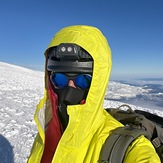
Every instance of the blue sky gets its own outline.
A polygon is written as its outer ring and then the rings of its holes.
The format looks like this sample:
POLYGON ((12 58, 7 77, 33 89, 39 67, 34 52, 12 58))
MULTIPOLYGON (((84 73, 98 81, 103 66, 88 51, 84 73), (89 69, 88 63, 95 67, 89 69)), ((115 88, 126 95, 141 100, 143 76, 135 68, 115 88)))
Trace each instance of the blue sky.
POLYGON ((65 26, 82 24, 95 26, 101 30, 109 42, 112 51, 113 65, 111 75, 112 79, 119 78, 127 78, 158 77, 163 77, 163 0, 86 0, 79 1, 71 0, 56 0, 6 0, 0 2, 0 61, 6 62, 38 70, 44 70, 44 56, 43 54, 50 41, 56 32, 65 26))

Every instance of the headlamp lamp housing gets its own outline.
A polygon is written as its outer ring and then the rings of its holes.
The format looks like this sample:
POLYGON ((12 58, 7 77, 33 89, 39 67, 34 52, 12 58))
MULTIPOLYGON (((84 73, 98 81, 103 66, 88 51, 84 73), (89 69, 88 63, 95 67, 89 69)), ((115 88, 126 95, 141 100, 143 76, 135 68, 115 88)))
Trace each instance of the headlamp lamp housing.
POLYGON ((76 45, 72 44, 60 44, 56 49, 56 57, 61 60, 78 60, 79 58, 79 54, 78 56, 79 49, 76 45))
POLYGON ((69 73, 67 72, 74 73, 88 73, 92 74, 93 66, 93 59, 88 52, 79 46, 75 44, 69 43, 62 43, 56 47, 54 47, 50 48, 47 54, 47 70, 49 71, 60 72, 64 72, 69 73))

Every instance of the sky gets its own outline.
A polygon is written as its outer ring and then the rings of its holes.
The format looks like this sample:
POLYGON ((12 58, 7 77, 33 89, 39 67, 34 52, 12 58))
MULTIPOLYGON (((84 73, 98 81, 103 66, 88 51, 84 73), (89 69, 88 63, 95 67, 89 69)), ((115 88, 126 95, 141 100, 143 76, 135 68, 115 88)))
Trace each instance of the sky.
POLYGON ((7 0, 3 1, 0 1, 0 61, 34 69, 44 71, 44 52, 53 36, 63 27, 73 25, 89 25, 94 26, 100 29, 107 39, 112 51, 112 57, 113 63, 111 77, 113 79, 142 78, 163 78, 163 30, 163 0, 89 0, 91 1, 85 0, 79 1, 71 0, 67 1, 61 0, 16 0, 7 0))

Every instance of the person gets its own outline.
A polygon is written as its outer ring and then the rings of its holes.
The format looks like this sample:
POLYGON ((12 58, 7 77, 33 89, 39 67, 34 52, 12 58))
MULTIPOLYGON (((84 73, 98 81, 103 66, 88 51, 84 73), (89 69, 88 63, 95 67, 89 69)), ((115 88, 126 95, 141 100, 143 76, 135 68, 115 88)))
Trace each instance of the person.
MULTIPOLYGON (((107 89, 112 65, 111 51, 107 40, 100 30, 95 27, 83 25, 75 25, 66 27, 57 32, 53 38, 45 52, 46 61, 45 72, 45 91, 44 96, 39 103, 34 116, 38 129, 38 133, 35 139, 28 161, 30 163, 95 163, 99 162, 100 153, 106 139, 112 132, 112 130, 123 125, 106 112, 103 106, 106 89, 107 89)), ((160 163, 159 158, 151 142, 143 136, 141 136, 132 143, 128 149, 124 159, 124 163, 141 163, 145 162, 152 163, 160 163)))

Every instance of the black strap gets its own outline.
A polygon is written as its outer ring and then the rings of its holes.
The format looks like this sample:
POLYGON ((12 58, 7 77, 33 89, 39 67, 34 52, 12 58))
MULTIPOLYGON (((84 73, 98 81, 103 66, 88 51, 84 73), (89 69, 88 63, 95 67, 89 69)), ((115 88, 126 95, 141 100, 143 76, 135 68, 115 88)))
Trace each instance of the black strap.
POLYGON ((125 154, 129 145, 138 137, 141 135, 149 136, 147 132, 139 129, 127 127, 120 127, 114 130, 113 130, 112 134, 107 138, 103 147, 102 146, 101 155, 101 162, 104 163, 122 163, 125 156, 125 154))

